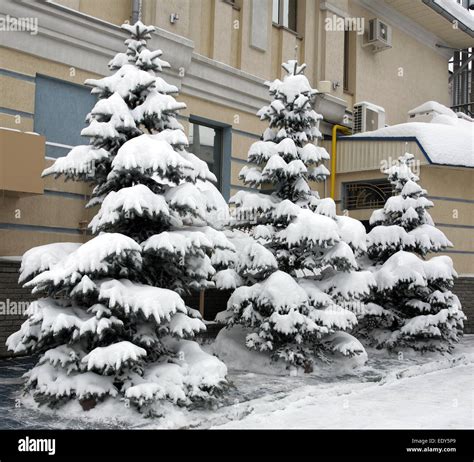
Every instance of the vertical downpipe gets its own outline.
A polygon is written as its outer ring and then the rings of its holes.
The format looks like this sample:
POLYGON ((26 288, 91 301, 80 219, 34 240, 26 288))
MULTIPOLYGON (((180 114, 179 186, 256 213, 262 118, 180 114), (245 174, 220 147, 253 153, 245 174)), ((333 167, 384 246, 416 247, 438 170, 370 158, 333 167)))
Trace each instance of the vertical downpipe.
POLYGON ((141 18, 142 0, 133 0, 132 5, 132 17, 131 21, 133 25, 134 24, 139 20, 141 20, 141 18))

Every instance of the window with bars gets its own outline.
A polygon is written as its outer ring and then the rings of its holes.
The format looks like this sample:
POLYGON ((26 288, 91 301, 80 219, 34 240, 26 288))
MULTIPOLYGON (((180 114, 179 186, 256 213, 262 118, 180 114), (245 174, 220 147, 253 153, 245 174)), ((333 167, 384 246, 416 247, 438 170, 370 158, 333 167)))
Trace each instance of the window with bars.
POLYGON ((343 183, 343 208, 347 210, 370 209, 374 209, 383 207, 387 199, 393 194, 392 187, 389 181, 385 179, 379 179, 375 180, 362 181, 343 183))

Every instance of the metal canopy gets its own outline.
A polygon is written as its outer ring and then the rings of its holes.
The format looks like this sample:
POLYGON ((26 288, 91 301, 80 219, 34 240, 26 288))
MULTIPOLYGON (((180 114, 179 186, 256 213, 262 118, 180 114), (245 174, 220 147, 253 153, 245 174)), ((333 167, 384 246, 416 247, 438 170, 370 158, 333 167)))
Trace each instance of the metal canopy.
POLYGON ((434 0, 385 0, 385 3, 396 10, 400 13, 417 23, 426 30, 437 36, 446 44, 454 48, 460 49, 474 46, 474 30, 470 28, 441 8, 434 0), (455 18, 458 22, 458 28, 453 27, 453 21, 455 18))

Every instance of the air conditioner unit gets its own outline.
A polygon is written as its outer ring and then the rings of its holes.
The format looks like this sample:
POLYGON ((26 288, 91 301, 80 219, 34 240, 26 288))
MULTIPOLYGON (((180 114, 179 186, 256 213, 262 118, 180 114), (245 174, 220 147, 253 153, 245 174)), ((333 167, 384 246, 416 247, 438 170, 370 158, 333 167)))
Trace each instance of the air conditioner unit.
POLYGON ((381 107, 368 102, 361 102, 354 105, 353 114, 353 134, 377 130, 385 126, 385 110, 381 107))
POLYGON ((390 26, 378 18, 373 19, 369 20, 369 24, 368 39, 366 45, 370 45, 373 47, 373 51, 376 52, 384 50, 392 47, 392 30, 390 26))

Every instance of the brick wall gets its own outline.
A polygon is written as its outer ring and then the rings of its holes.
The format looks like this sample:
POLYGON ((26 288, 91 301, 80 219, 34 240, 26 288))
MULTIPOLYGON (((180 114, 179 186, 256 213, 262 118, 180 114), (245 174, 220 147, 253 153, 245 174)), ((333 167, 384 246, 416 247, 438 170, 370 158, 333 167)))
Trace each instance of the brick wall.
MULTIPOLYGON (((21 287, 18 282, 20 262, 4 261, 0 259, 0 357, 11 356, 11 352, 8 352, 5 344, 6 340, 10 335, 18 330, 26 318, 20 314, 12 314, 12 310, 31 302, 35 299, 28 289, 21 287)), ((204 315, 204 319, 210 321, 214 320, 216 314, 226 308, 227 301, 233 291, 226 291, 210 290, 205 292, 204 299, 205 304, 204 315)), ((195 309, 199 310, 199 303, 200 299, 199 292, 184 298, 187 305, 195 309)))
POLYGON ((474 334, 474 277, 459 277, 456 281, 453 291, 459 298, 461 303, 463 307, 463 310, 467 317, 467 321, 465 321, 464 326, 465 326, 464 331, 466 333, 474 334))
MULTIPOLYGON (((17 307, 19 302, 32 302, 35 298, 28 289, 22 288, 18 283, 18 274, 20 263, 0 260, 0 303, 0 308, 6 305, 10 309, 17 307)), ((465 324, 465 333, 474 333, 474 278, 462 277, 457 280, 453 291, 458 295, 463 306, 463 310, 468 318, 465 324)), ((204 303, 204 319, 209 320, 214 320, 216 314, 226 308, 227 301, 232 291, 207 290, 205 294, 204 303)), ((11 354, 6 350, 5 342, 8 336, 19 329, 25 318, 21 315, 4 313, 0 311, 0 357, 8 356, 11 354)), ((199 294, 184 298, 186 302, 192 308, 199 309, 199 294)))
POLYGON ((31 294, 29 290, 21 287, 18 283, 19 270, 20 262, 0 261, 0 357, 9 356, 11 353, 7 351, 5 343, 7 338, 13 333, 18 330, 26 318, 20 314, 15 314, 29 303, 35 299, 31 294))

